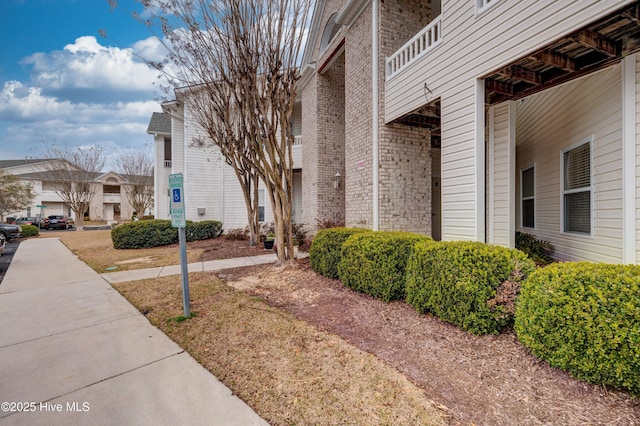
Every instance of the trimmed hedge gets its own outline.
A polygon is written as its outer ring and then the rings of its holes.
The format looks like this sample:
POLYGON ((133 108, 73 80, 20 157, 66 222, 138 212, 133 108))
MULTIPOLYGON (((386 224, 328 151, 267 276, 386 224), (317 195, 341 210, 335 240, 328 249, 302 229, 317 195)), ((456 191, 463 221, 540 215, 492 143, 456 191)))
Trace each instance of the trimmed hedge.
POLYGON ((496 296, 498 288, 507 280, 516 285, 534 269, 535 265, 525 254, 517 250, 475 242, 450 242, 428 243, 421 242, 416 245, 407 265, 406 301, 421 313, 429 312, 443 320, 457 325, 463 329, 475 334, 496 334, 505 326, 512 322, 513 316, 496 296))
POLYGON ((333 279, 338 278, 338 267, 341 257, 342 244, 352 235, 365 232, 371 232, 370 230, 358 228, 329 228, 319 230, 314 237, 309 252, 311 266, 314 271, 322 275, 333 279))
POLYGON ((22 229, 22 233, 23 237, 30 237, 35 236, 39 234, 39 230, 37 226, 31 225, 21 225, 22 229))
POLYGON ((529 348, 534 355, 546 361, 552 366, 565 370, 575 377, 593 383, 625 388, 636 394, 640 394, 640 266, 600 264, 582 262, 554 264, 534 272, 522 286, 516 307, 515 329, 522 344, 529 348))
MULTIPOLYGON (((116 249, 127 249, 148 248, 172 244, 178 242, 178 229, 171 227, 171 220, 141 220, 143 221, 131 222, 118 226, 111 231, 111 238, 116 249)), ((195 222, 187 221, 185 232, 187 241, 193 241, 214 238, 219 236, 222 231, 222 223, 218 221, 209 221, 195 222)))
POLYGON ((339 277, 343 284, 356 291, 368 294, 385 301, 405 299, 405 267, 416 243, 420 241, 431 242, 431 238, 417 234, 405 232, 370 232, 352 235, 342 244, 341 260, 338 266, 339 277))
POLYGON ((187 221, 185 230, 186 232, 186 241, 196 241, 220 237, 223 231, 221 221, 205 220, 205 221, 195 222, 187 221))

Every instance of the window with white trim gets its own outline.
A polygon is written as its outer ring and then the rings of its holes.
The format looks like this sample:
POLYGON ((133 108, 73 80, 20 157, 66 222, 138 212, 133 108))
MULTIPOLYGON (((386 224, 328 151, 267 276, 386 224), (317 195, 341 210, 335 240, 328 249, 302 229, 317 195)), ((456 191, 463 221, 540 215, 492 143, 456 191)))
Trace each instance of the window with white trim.
POLYGON ((530 228, 535 228, 535 166, 532 166, 521 171, 521 223, 523 227, 530 228))
POLYGON ((259 189, 258 197, 259 196, 258 206, 259 222, 264 222, 265 220, 265 190, 263 189, 259 189))
POLYGON ((476 0, 476 6, 477 12, 478 14, 483 12, 488 9, 492 6, 499 2, 499 0, 476 0))
POLYGON ((562 151, 562 228, 563 232, 588 235, 592 235, 592 140, 589 139, 562 151))

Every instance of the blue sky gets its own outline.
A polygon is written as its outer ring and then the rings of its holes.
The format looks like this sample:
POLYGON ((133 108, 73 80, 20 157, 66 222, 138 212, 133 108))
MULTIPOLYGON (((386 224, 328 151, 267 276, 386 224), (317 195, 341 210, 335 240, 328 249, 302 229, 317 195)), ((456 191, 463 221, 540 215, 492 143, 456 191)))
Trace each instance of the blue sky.
POLYGON ((100 144, 111 154, 121 148, 150 146, 152 139, 145 131, 152 112, 161 110, 157 101, 161 90, 153 84, 158 81, 158 72, 149 68, 139 57, 158 61, 162 56, 162 48, 159 42, 145 26, 134 20, 131 14, 134 10, 143 14, 142 6, 133 0, 119 0, 119 6, 112 12, 106 0, 0 0, 0 159, 15 159, 38 156, 42 151, 44 140, 70 146, 100 144), (106 30, 108 38, 102 38, 98 32, 102 29, 106 30))

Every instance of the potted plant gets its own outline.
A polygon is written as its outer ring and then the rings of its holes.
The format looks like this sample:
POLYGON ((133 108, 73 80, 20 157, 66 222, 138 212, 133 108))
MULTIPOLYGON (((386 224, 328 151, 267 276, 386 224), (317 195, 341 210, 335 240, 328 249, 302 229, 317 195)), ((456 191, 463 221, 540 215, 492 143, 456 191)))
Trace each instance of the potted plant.
POLYGON ((274 245, 275 239, 275 234, 271 232, 269 233, 268 233, 263 243, 264 244, 264 248, 268 250, 272 250, 274 245))

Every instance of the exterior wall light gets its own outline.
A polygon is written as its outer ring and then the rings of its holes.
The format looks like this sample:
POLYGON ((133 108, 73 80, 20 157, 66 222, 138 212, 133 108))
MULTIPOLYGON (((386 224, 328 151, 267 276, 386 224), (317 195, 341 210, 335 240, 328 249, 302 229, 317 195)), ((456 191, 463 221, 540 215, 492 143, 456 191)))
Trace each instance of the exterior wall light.
POLYGON ((339 172, 335 174, 333 184, 335 189, 339 189, 340 187, 341 180, 341 176, 339 172))

